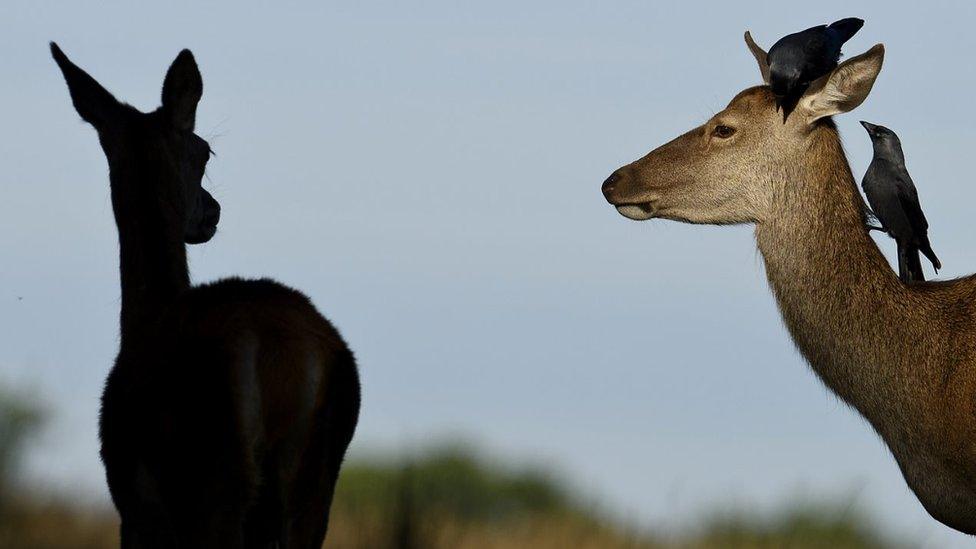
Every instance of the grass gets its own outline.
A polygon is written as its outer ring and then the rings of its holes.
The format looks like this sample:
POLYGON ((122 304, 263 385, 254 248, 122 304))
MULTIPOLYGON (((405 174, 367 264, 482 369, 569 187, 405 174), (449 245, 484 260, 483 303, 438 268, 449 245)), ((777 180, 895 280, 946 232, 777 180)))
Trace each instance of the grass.
POLYGON ((98 506, 92 507, 72 504, 56 499, 36 497, 26 497, 22 495, 7 500, 0 510, 0 547, 14 549, 104 549, 118 547, 118 524, 114 511, 98 506))
POLYGON ((485 549, 514 547, 555 548, 573 547, 640 548, 658 546, 628 534, 588 510, 564 483, 538 468, 495 465, 479 457, 480 452, 458 443, 431 447, 414 458, 398 459, 367 458, 353 461, 345 468, 337 488, 331 534, 326 547, 356 549, 372 547, 485 549))
MULTIPOLYGON (((761 516, 746 511, 705 516, 694 530, 665 537, 620 523, 598 511, 563 480, 538 467, 503 464, 484 458, 484 453, 467 444, 436 444, 408 458, 391 458, 377 455, 351 459, 344 467, 336 492, 326 549, 567 549, 868 549, 895 547, 849 504, 789 506, 775 517, 761 516)), ((0 541, 0 547, 24 549, 104 549, 117 547, 117 518, 110 508, 75 504, 35 495, 10 483, 24 441, 41 418, 21 401, 0 398, 0 541)))
POLYGON ((600 512, 559 478, 537 468, 502 465, 481 458, 482 452, 461 444, 435 445, 411 458, 394 459, 377 457, 352 460, 344 470, 337 490, 327 547, 337 549, 395 548, 454 549, 576 548, 635 549, 876 549, 896 547, 894 542, 885 538, 858 509, 847 502, 813 504, 795 503, 770 517, 749 512, 715 513, 702 517, 695 529, 666 537, 620 523, 600 512))

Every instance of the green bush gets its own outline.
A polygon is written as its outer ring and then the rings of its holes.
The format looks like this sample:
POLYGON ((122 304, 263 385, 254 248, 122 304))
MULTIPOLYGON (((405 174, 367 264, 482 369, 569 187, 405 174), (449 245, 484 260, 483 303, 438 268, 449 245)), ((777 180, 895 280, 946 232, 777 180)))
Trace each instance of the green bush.
POLYGON ((0 387, 0 507, 4 504, 4 495, 12 492, 12 485, 17 475, 25 444, 32 435, 36 434, 42 422, 42 415, 40 409, 29 403, 27 399, 21 395, 11 392, 0 387))

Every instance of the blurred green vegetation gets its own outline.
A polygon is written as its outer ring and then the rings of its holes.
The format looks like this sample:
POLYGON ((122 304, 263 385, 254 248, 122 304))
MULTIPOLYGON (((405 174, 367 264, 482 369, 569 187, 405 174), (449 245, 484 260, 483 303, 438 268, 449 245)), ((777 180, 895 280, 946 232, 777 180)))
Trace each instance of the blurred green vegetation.
POLYGON ((4 507, 6 497, 13 492, 13 483, 16 479, 25 446, 30 437, 37 434, 42 422, 42 412, 38 407, 30 402, 26 396, 11 391, 0 385, 0 511, 4 507))
POLYGON ((706 528, 688 548, 727 547, 731 549, 742 548, 792 548, 879 549, 897 547, 893 540, 887 540, 871 526, 871 522, 862 511, 853 506, 835 503, 799 503, 768 518, 759 517, 741 512, 714 516, 704 521, 706 528))
POLYGON ((392 458, 375 456, 352 459, 344 468, 337 490, 333 513, 337 518, 333 530, 328 547, 360 548, 373 547, 423 548, 430 547, 465 547, 471 545, 467 538, 477 536, 493 536, 516 529, 531 529, 534 522, 545 522, 548 528, 554 523, 592 530, 603 529, 599 521, 584 511, 566 486, 540 467, 507 467, 494 464, 473 446, 456 441, 433 445, 413 456, 392 458))
MULTIPOLYGON (((897 545, 882 534, 851 504, 793 504, 771 517, 747 511, 707 515, 693 529, 664 536, 623 524, 602 511, 544 466, 511 466, 490 458, 475 446, 458 442, 434 443, 417 452, 393 457, 377 453, 351 458, 345 465, 337 489, 326 549, 562 549, 569 548, 592 549, 869 549, 892 548, 897 545)), ((0 547, 24 549, 99 549, 117 547, 117 518, 109 506, 80 504, 40 495, 14 480, 25 444, 41 425, 43 414, 24 397, 0 390, 0 547)))
POLYGON ((479 456, 474 446, 456 442, 433 445, 416 457, 385 459, 381 457, 365 457, 353 460, 344 467, 336 496, 349 509, 383 507, 391 510, 404 503, 405 496, 413 510, 426 514, 448 513, 462 520, 481 521, 498 521, 528 513, 561 513, 573 511, 573 505, 567 489, 540 468, 526 468, 515 470, 494 466, 479 456))
POLYGON ((454 442, 433 445, 409 457, 370 456, 351 460, 344 469, 336 494, 328 548, 363 549, 370 547, 468 549, 550 548, 707 549, 764 549, 797 548, 876 549, 900 547, 877 530, 863 512, 848 501, 819 504, 796 502, 770 517, 747 511, 707 515, 690 531, 663 536, 620 523, 577 494, 569 484, 543 467, 511 467, 486 458, 475 446, 454 442))

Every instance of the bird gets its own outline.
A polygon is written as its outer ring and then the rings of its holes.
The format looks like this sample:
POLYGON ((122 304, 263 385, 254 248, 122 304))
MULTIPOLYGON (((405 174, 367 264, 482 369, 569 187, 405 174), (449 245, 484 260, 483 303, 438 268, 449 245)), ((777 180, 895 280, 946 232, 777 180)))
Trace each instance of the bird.
POLYGON ((918 252, 923 253, 932 264, 936 272, 943 266, 932 249, 928 237, 928 223, 920 205, 917 190, 906 168, 904 155, 899 137, 889 128, 862 121, 861 125, 866 129, 872 141, 874 155, 862 181, 862 187, 872 211, 885 232, 897 242, 899 275, 903 282, 925 281, 918 252))
POLYGON ((785 36, 777 41, 769 50, 767 56, 767 64, 769 68, 769 84, 778 101, 778 107, 782 106, 786 110, 792 110, 799 98, 812 82, 829 73, 837 67, 843 45, 860 30, 865 22, 860 18, 845 18, 828 25, 820 25, 785 36))

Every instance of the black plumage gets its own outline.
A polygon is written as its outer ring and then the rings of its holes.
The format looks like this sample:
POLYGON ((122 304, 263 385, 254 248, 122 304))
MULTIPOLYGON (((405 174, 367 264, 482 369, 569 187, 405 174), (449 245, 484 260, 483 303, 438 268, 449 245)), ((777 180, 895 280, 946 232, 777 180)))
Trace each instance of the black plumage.
POLYGON ((927 234, 928 224, 920 205, 916 188, 906 168, 903 151, 898 136, 888 128, 861 121, 873 141, 874 157, 862 181, 862 187, 875 216, 889 236, 896 240, 898 250, 899 276, 905 282, 924 280, 919 254, 923 253, 931 262, 936 271, 941 268, 941 264, 931 247, 927 234))
POLYGON ((782 105, 786 106, 791 110, 799 98, 812 82, 832 71, 838 64, 843 44, 856 34, 864 24, 864 20, 857 18, 846 18, 827 25, 820 25, 783 37, 768 50, 767 63, 769 67, 769 84, 782 105))

